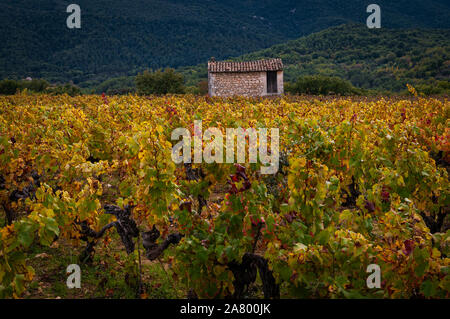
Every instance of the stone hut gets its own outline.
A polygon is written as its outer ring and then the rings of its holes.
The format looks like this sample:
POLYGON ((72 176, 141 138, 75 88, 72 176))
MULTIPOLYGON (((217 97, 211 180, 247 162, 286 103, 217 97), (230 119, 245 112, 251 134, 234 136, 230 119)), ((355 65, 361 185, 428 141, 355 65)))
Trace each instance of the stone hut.
POLYGON ((267 96, 280 95, 284 93, 283 76, 283 65, 281 59, 273 59, 252 61, 234 62, 216 61, 212 58, 208 63, 208 88, 210 96, 218 96, 222 97, 237 96, 267 96))

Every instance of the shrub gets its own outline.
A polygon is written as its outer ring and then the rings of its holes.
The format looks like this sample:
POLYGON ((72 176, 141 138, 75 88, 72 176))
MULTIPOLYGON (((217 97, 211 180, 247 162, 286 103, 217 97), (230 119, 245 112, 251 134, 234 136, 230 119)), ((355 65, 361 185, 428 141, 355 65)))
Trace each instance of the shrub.
POLYGON ((436 83, 430 84, 418 85, 416 88, 418 92, 423 94, 427 96, 431 95, 450 94, 450 82, 448 81, 437 81, 436 83))
POLYGON ((197 86, 199 91, 199 94, 204 95, 208 94, 209 89, 208 86, 208 81, 204 80, 205 81, 200 81, 197 86))
POLYGON ((30 81, 26 80, 22 81, 19 82, 20 89, 22 90, 26 89, 28 91, 37 93, 44 92, 50 85, 46 80, 40 79, 33 79, 30 81))
POLYGON ((5 79, 5 80, 0 81, 0 94, 3 95, 14 95, 17 91, 19 88, 19 84, 17 81, 5 79))
POLYGON ((147 70, 137 75, 135 80, 138 93, 144 95, 149 95, 153 94, 157 95, 185 93, 184 81, 183 77, 180 73, 176 73, 174 69, 168 68, 163 71, 158 69, 156 72, 151 72, 147 70))
POLYGON ((25 90, 29 92, 37 93, 44 92, 49 85, 49 83, 43 79, 23 80, 18 81, 16 80, 10 80, 6 79, 0 82, 0 94, 5 95, 14 95, 17 91, 21 91, 25 90))
POLYGON ((97 86, 94 91, 97 94, 105 93, 109 95, 125 95, 136 92, 135 81, 135 77, 122 76, 124 77, 112 78, 107 80, 103 82, 97 86))
POLYGON ((287 84, 285 88, 286 92, 293 94, 300 94, 323 95, 335 94, 340 95, 356 95, 360 93, 358 89, 354 87, 351 83, 347 81, 337 77, 315 76, 305 76, 299 78, 296 82, 291 84, 287 84))
POLYGON ((63 85, 59 85, 47 88, 45 92, 50 94, 57 95, 63 94, 67 94, 70 96, 74 96, 81 95, 82 93, 80 88, 76 86, 69 83, 63 85))

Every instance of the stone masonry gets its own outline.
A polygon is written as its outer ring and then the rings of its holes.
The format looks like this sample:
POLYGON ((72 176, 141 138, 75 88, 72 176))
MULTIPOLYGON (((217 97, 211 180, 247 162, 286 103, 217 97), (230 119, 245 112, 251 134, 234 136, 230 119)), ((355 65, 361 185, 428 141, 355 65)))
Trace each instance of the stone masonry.
MULTIPOLYGON (((280 95, 283 94, 283 77, 282 64, 280 59, 273 59, 271 60, 265 60, 241 62, 220 62, 210 61, 208 64, 208 76, 209 96, 216 96, 225 97, 236 96, 249 96, 253 97, 260 96, 280 95), (271 87, 276 86, 276 92, 267 92, 268 78, 268 72, 276 73, 276 80, 271 87)), ((275 78, 272 74, 272 79, 275 80, 275 78)))

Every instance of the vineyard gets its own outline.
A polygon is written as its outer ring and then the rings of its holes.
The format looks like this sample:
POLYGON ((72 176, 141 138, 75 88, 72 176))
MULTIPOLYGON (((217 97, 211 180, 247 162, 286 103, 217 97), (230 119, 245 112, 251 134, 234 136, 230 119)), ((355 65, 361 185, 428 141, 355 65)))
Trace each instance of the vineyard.
MULTIPOLYGON (((51 251, 63 261, 69 253, 72 263, 80 265, 83 279, 100 275, 89 271, 125 273, 127 284, 137 291, 134 297, 147 298, 153 296, 151 278, 142 274, 146 266, 154 264, 164 270, 158 274, 181 289, 180 298, 403 298, 450 298, 450 229, 449 224, 450 104, 447 98, 424 98, 417 96, 398 98, 285 97, 276 99, 216 98, 185 96, 152 97, 91 95, 78 97, 18 94, 0 97, 0 298, 20 298, 36 288, 38 274, 42 278, 51 265, 43 263, 41 257, 51 251), (186 127, 193 136, 194 120, 202 120, 203 128, 216 127, 225 133, 226 128, 279 128, 279 171, 272 175, 261 175, 261 163, 225 163, 175 164, 172 158, 172 130, 186 127), (369 288, 367 267, 372 264, 380 265, 381 288, 369 288)), ((65 286, 67 263, 58 270, 62 275, 59 285, 65 286)), ((109 297, 106 287, 102 297, 109 297)))

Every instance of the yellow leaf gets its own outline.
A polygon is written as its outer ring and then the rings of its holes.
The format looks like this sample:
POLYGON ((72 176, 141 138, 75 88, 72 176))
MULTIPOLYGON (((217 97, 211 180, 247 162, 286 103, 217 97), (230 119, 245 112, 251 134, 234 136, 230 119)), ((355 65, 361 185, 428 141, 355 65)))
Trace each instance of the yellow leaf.
POLYGON ((405 184, 404 180, 402 176, 399 176, 397 179, 397 185, 401 186, 405 186, 405 184))
POLYGON ((432 257, 435 258, 439 258, 441 257, 441 253, 437 248, 433 248, 432 251, 432 257))

